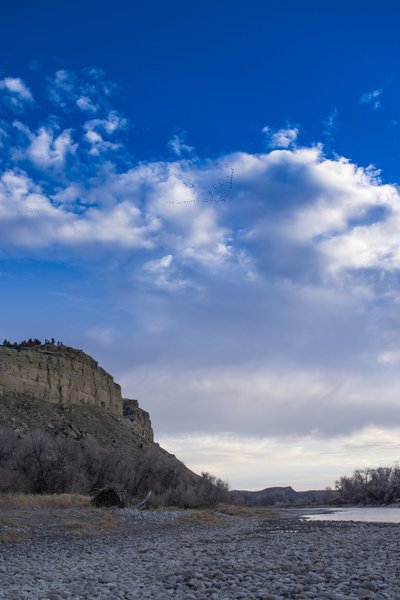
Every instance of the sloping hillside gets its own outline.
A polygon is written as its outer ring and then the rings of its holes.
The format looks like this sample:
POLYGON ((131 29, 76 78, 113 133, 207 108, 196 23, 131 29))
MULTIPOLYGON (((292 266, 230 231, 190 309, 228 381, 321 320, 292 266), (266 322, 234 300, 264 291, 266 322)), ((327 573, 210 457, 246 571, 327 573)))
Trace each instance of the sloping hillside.
POLYGON ((314 504, 320 505, 332 502, 337 498, 337 492, 330 490, 315 490, 298 492, 289 486, 286 487, 272 487, 257 491, 249 491, 233 490, 229 493, 233 502, 247 506, 271 506, 275 505, 288 506, 300 506, 314 504))

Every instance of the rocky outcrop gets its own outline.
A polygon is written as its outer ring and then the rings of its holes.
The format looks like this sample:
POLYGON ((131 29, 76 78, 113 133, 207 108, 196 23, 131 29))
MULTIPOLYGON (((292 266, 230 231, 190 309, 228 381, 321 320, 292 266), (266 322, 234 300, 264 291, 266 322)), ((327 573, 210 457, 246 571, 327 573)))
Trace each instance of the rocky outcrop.
MULTIPOLYGON (((100 477, 102 460, 108 461, 107 480, 102 483, 119 483, 133 496, 142 497, 151 491, 155 502, 191 504, 195 501, 201 504, 209 490, 205 488, 203 478, 190 471, 184 464, 153 441, 153 434, 149 414, 140 408, 137 400, 122 399, 120 387, 107 372, 98 365, 96 361, 81 351, 55 344, 43 344, 29 341, 13 348, 7 344, 0 347, 0 439, 16 439, 23 449, 25 440, 29 443, 41 436, 45 439, 51 462, 51 446, 63 448, 62 437, 67 439, 65 447, 74 448, 75 462, 73 468, 80 473, 79 456, 99 457, 100 468, 93 467, 100 477), (110 473, 115 469, 116 482, 110 473)), ((47 489, 36 485, 30 472, 23 472, 21 481, 14 478, 12 461, 5 471, 10 475, 13 487, 4 489, 13 491, 47 489)), ((86 469, 84 479, 77 481, 83 491, 93 484, 86 469)), ((68 489, 69 483, 63 480, 63 489, 68 489)), ((0 476, 0 489, 3 484, 0 476)))
POLYGON ((13 348, 0 346, 0 403, 6 404, 11 399, 15 408, 19 400, 23 399, 23 405, 29 409, 30 398, 32 402, 32 411, 36 402, 55 404, 63 414, 79 407, 94 410, 94 414, 100 413, 124 422, 132 432, 150 442, 154 439, 149 414, 139 407, 137 400, 122 399, 120 386, 113 379, 95 360, 83 352, 69 347, 47 344, 26 348, 13 348))
POLYGON ((153 441, 154 437, 149 413, 140 408, 137 400, 124 398, 123 401, 123 416, 135 432, 147 440, 153 441))

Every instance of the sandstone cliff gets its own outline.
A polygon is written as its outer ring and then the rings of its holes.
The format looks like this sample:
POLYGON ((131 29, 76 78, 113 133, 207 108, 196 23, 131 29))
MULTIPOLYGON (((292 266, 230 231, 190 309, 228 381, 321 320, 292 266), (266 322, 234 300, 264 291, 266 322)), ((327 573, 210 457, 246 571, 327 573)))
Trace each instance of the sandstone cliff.
MULTIPOLYGON (((139 407, 137 400, 122 399, 120 387, 106 371, 100 367, 95 360, 83 352, 69 347, 49 344, 25 348, 13 348, 0 346, 0 416, 6 425, 13 421, 15 426, 25 429, 36 427, 44 427, 47 423, 53 430, 64 421, 71 421, 79 422, 85 433, 93 433, 94 422, 104 422, 104 417, 111 418, 133 434, 142 438, 144 442, 153 442, 153 433, 149 414, 139 407)), ((116 423, 108 426, 111 434, 114 428, 120 429, 116 423)))
POLYGON ((0 346, 0 440, 13 439, 22 462, 13 462, 13 453, 1 463, 0 491, 27 491, 31 493, 86 493, 111 482, 122 487, 130 497, 141 497, 152 491, 153 502, 185 506, 197 506, 208 501, 214 487, 205 479, 195 474, 174 456, 154 442, 149 414, 140 408, 137 400, 122 398, 120 387, 96 361, 81 351, 55 344, 42 344, 30 340, 16 347, 0 346), (34 443, 39 443, 44 453, 40 460, 49 465, 47 481, 36 477, 35 457, 30 451, 34 443), (61 462, 57 471, 52 470, 55 457, 61 449, 69 448, 68 462, 61 462))

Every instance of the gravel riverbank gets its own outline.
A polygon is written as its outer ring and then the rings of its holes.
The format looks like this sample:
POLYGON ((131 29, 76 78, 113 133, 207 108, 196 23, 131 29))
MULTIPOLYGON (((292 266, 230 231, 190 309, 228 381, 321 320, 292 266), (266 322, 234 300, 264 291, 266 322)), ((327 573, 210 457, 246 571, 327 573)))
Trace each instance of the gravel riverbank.
MULTIPOLYGON (((68 535, 49 525, 36 527, 30 536, 0 545, 0 598, 10 600, 46 600, 79 599, 138 600, 150 598, 160 600, 175 598, 183 600, 281 600, 285 599, 344 600, 400 600, 400 525, 346 522, 308 522, 296 519, 264 519, 221 516, 216 524, 192 521, 181 512, 114 512, 115 527, 111 533, 104 532, 91 535, 71 529, 68 535)), ((23 533, 23 522, 9 516, 9 521, 23 533)), ((74 514, 68 517, 73 524, 74 514)))

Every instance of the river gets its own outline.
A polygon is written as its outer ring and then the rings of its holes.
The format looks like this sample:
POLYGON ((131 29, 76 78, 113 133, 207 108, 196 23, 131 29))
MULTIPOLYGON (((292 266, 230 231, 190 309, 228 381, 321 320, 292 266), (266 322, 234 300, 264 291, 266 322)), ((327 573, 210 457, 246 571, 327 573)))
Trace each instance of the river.
POLYGON ((400 508, 397 504, 396 506, 372 507, 362 507, 330 508, 312 509, 308 510, 304 508, 301 512, 301 517, 309 520, 318 521, 322 520, 337 521, 351 521, 374 522, 379 522, 400 523, 400 508))

